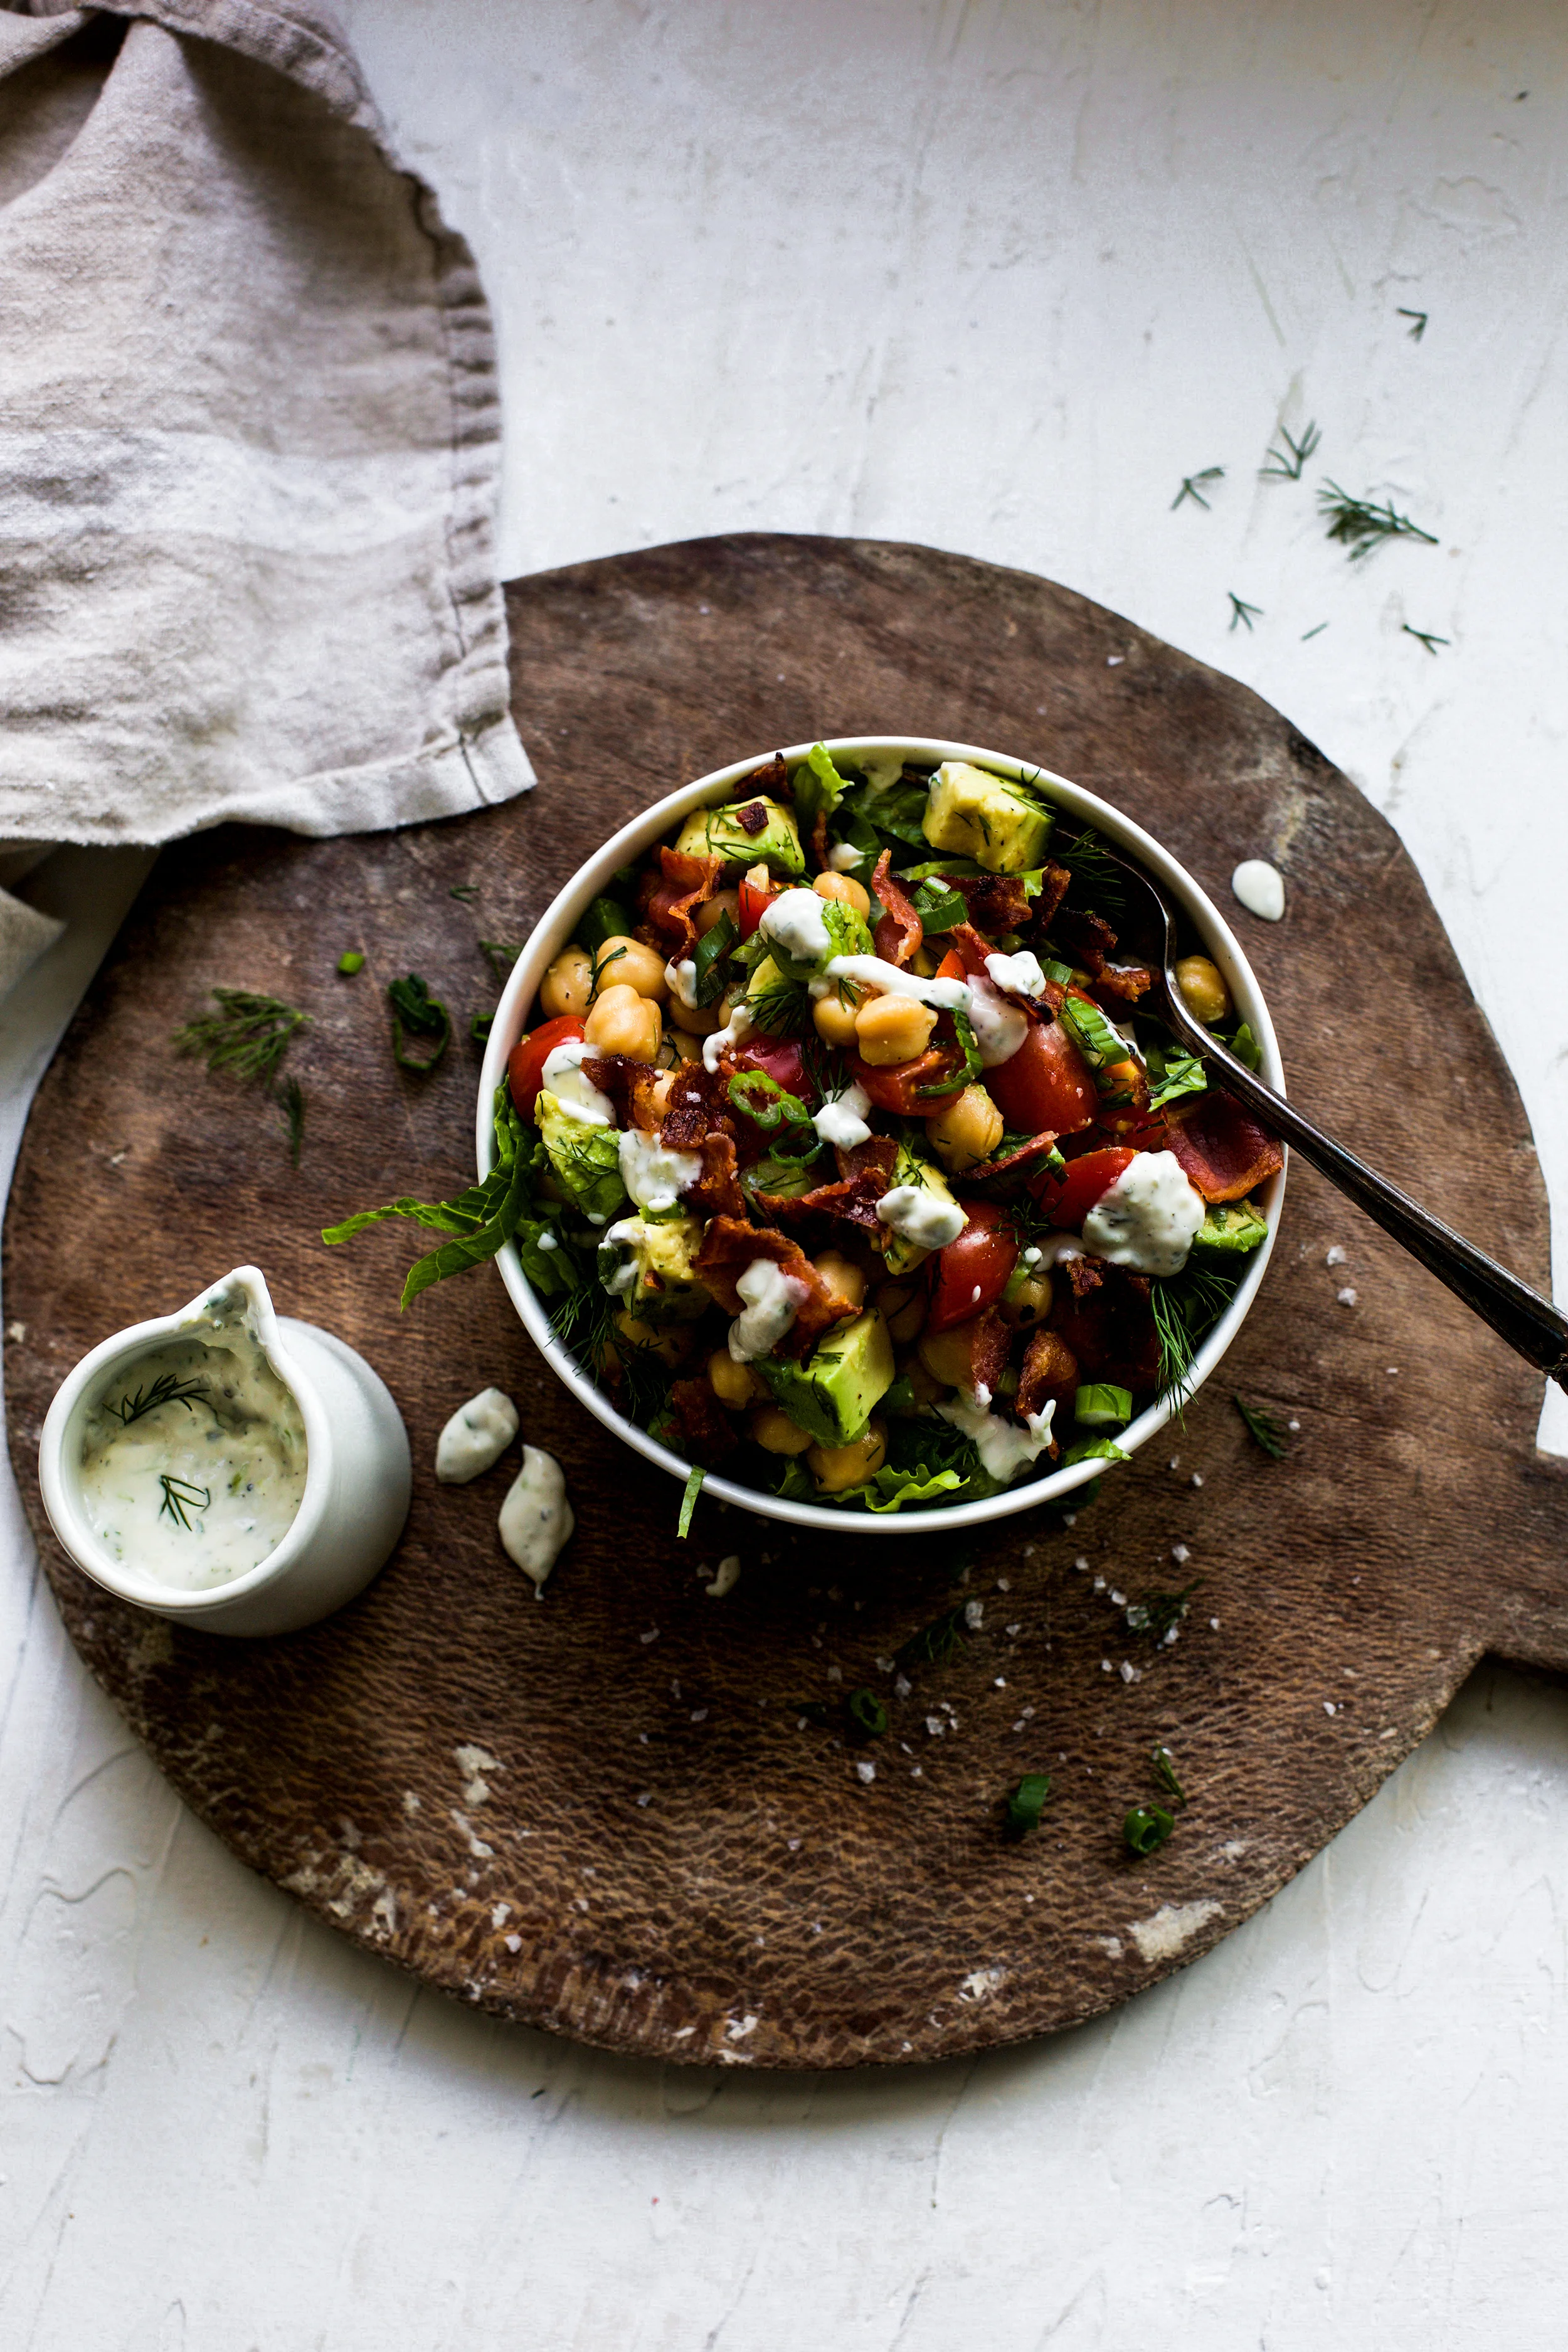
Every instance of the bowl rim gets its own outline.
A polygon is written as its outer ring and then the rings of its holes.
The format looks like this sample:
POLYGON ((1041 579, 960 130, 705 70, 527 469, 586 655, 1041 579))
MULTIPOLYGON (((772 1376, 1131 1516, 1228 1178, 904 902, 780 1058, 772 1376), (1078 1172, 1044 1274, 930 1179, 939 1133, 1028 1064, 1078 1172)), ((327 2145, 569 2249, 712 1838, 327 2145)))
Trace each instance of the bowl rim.
MULTIPOLYGON (((905 735, 851 734, 820 739, 829 753, 877 758, 900 753, 923 765, 960 760, 1037 786, 1058 805, 1128 848, 1164 881, 1222 972, 1261 1050, 1260 1076, 1279 1092, 1286 1091, 1278 1042, 1262 989, 1228 923, 1195 879, 1158 841, 1107 801, 1037 762, 955 740, 905 735)), ((620 867, 642 854, 695 807, 722 801, 732 785, 777 755, 794 766, 814 747, 808 742, 748 755, 677 788, 621 825, 576 871, 536 920, 500 994, 482 1065, 476 1111, 476 1158, 481 1181, 494 1168, 493 1103, 511 1051, 549 962, 571 939, 574 923, 620 867)), ((705 1470, 701 1493, 762 1517, 847 1536, 904 1536, 973 1528, 1064 1498, 1115 1465, 1100 1459, 1072 1465, 968 1504, 879 1514, 787 1500, 705 1470)), ((613 1433, 678 1481, 687 1482, 695 1467, 624 1416, 560 1341, 524 1273, 515 1244, 508 1241, 497 1255, 502 1281, 531 1339, 566 1389, 613 1433)), ((1229 1306, 1199 1347, 1181 1407, 1165 1399, 1145 1409, 1117 1439, 1132 1456, 1195 1397, 1237 1334, 1263 1280, 1276 1242, 1288 1173, 1287 1165, 1259 1190, 1268 1229, 1229 1306)))

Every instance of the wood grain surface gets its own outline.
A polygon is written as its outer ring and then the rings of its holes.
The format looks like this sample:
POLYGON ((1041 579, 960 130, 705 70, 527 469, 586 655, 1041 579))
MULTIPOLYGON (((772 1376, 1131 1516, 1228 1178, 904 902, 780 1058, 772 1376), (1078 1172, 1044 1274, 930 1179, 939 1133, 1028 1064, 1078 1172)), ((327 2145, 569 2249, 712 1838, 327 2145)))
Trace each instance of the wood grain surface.
POLYGON ((816 734, 900 730, 964 738, 1033 758, 1106 795, 1162 837, 1221 902, 1239 856, 1271 856, 1289 892, 1280 926, 1234 917, 1269 998, 1294 1093, 1352 1145, 1538 1285, 1548 1279, 1545 1198, 1518 1096, 1412 866, 1388 826, 1316 750, 1247 691, 1057 585, 922 548, 748 535, 655 550, 530 579, 509 589, 515 709, 542 783, 524 802, 439 825, 328 842, 226 828, 166 852, 39 1089, 5 1222, 6 1402, 13 1456, 53 1588, 75 1644, 187 1801, 239 1856, 363 1943, 459 1998, 609 2049, 679 2061, 816 2068, 948 2056, 1068 2025, 1121 2000, 1205 1949, 1275 1892, 1358 1809, 1426 1730, 1479 1654, 1568 1668, 1568 1485, 1532 1445, 1542 1383, 1298 1160, 1274 1263, 1245 1333, 1180 1430, 1147 1448, 1068 1526, 1044 1511, 1005 1523, 994 1541, 826 1542, 706 1504, 679 1543, 676 1486, 616 1444, 545 1372, 489 1268, 397 1311, 406 1228, 325 1251, 322 1223, 400 1192, 434 1197, 470 1178, 476 1053, 458 1045, 430 1079, 394 1068, 383 987, 416 969, 463 1021, 494 995, 478 939, 518 940, 596 840, 654 796, 725 760, 816 734), (88 1346, 247 1259, 267 1271, 279 1307, 341 1332, 390 1382, 415 1443, 416 1500, 401 1549, 361 1601, 306 1634, 251 1644, 171 1628, 102 1594, 60 1554, 37 1497, 37 1435, 55 1386, 88 1346), (467 1489, 437 1487, 433 1444, 450 1410, 490 1381, 517 1397, 526 1436, 565 1462, 579 1529, 540 1603, 499 1549, 494 1520, 513 1459, 467 1489), (170 1034, 215 983, 276 991, 313 1015, 293 1060, 309 1104, 300 1171, 266 1102, 173 1057, 170 1034), (1190 1800, 1167 1846, 1143 1863, 1121 1848, 1125 1808, 1156 1794, 1147 1759, 1156 1740, 1174 1751, 1190 1800), (1157 1654, 1128 1634, 1118 1602, 1201 1579, 1178 1644, 1157 1654), (910 1666, 902 1695, 886 1662, 926 1622, 969 1600, 982 1619, 949 1663, 910 1666), (1253 1446, 1230 1400, 1235 1390, 1300 1425, 1281 1465, 1253 1446), (1054 1781, 1041 1832, 1008 1842, 1004 1795, 1029 1769, 1054 1781), (889 1736, 855 1746, 836 1710, 861 1685, 888 1703, 889 1736), (742 1574, 723 1600, 703 1589, 730 1552, 742 1574), (353 982, 332 968, 355 945, 369 961, 353 982))

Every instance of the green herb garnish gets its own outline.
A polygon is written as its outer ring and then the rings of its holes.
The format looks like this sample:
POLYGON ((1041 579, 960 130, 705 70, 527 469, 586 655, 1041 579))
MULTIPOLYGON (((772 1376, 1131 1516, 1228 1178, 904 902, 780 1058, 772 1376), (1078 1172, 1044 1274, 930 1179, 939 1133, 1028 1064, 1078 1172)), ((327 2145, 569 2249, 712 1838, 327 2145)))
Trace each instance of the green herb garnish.
POLYGON ((522 952, 522 944, 493 940, 480 940, 478 943, 479 950, 489 961, 499 983, 504 983, 511 969, 522 952))
POLYGON ((1049 1776, 1041 1772, 1024 1775, 1016 1787, 1006 1798, 1005 1826, 1011 1836, 1021 1837, 1038 1831, 1044 1806, 1050 1794, 1051 1783, 1049 1776))
POLYGON ((942 887, 936 878, 921 882, 910 902, 926 932, 939 934, 949 930, 967 919, 967 904, 961 893, 942 887))
POLYGON ((900 1669, 925 1664, 946 1664, 958 1653, 965 1635, 965 1602, 960 1602, 927 1624, 908 1639, 894 1654, 894 1664, 900 1669))
POLYGON ((1110 916, 1126 911, 1125 880, 1123 871, 1106 840, 1091 827, 1084 825, 1074 835, 1053 834, 1050 852, 1053 862, 1068 870, 1085 898, 1110 916))
POLYGON ((693 958, 694 988, 699 1006, 706 1008, 720 1001, 725 990, 723 965, 739 940, 739 929, 727 908, 698 941, 693 958))
POLYGON ((1431 655, 1436 656, 1438 648, 1451 644, 1450 640, 1433 633, 1418 629, 1405 622, 1402 625, 1403 632, 1411 635, 1424 646, 1425 649, 1431 655))
POLYGON ((1165 1791, 1184 1807, 1187 1801, 1186 1793, 1177 1774, 1173 1758, 1168 1748, 1158 1743, 1152 1750, 1151 1766, 1156 1779, 1165 1791))
POLYGON ((450 1019, 444 1003, 431 996, 425 980, 415 972, 388 983, 387 992, 393 1013, 394 1060, 400 1067, 421 1072, 432 1070, 444 1055, 450 1034, 450 1019), (410 1036, 434 1040, 433 1049, 424 1058, 411 1055, 405 1050, 410 1036))
POLYGON ((1248 1405, 1238 1393, 1234 1395, 1233 1402, 1253 1440, 1267 1455, 1275 1460, 1283 1459, 1288 1450, 1285 1433, 1278 1421, 1264 1409, 1248 1405))
POLYGON ((147 1390, 141 1388, 115 1402, 108 1402, 105 1409, 116 1415, 124 1427, 167 1403, 179 1403, 191 1410, 195 1400, 206 1398, 205 1383, 197 1380, 181 1381, 170 1371, 157 1376, 147 1390))
POLYGON ((588 1002, 590 1007, 596 1001, 605 983, 603 975, 618 961, 623 959, 628 950, 622 944, 607 955, 596 952, 590 959, 590 985, 588 1002))
POLYGON ((1184 1621, 1189 1610, 1191 1594, 1199 1588, 1203 1580, 1199 1579, 1179 1591, 1156 1592, 1146 1599, 1129 1603, 1122 1613, 1129 1633, 1147 1637, 1154 1647, 1165 1646, 1169 1634, 1184 1621))
POLYGON ((1300 641, 1305 642, 1309 641, 1327 629, 1329 623, 1324 621, 1303 633, 1300 641))
POLYGON ((868 1687, 860 1687, 852 1692, 847 1700, 847 1712, 853 1726, 867 1738, 878 1738, 886 1735, 889 1723, 887 1708, 876 1693, 868 1687))
POLYGON ((477 1013, 470 1016, 469 1028, 470 1039, 477 1044, 483 1045, 488 1044, 492 1028, 494 1016, 493 1013, 477 1013))
POLYGON ((1414 322, 1407 331, 1411 340, 1419 342, 1425 332, 1430 315, 1426 312, 1401 307, 1396 309, 1396 314, 1414 322))
POLYGON ((1197 1057, 1173 1046, 1167 1047, 1155 1041, 1147 1050, 1146 1062, 1150 1088, 1149 1108, 1152 1111, 1179 1097, 1208 1091, 1208 1080, 1204 1064, 1197 1057))
POLYGON ((478 896, 479 886, 471 883, 450 886, 448 894, 451 898, 464 904, 471 904, 478 896))
POLYGON ((178 1054, 204 1057, 209 1071, 229 1070, 244 1080, 254 1080, 270 1087, 294 1034, 311 1021, 310 1015, 273 997, 253 992, 214 987, 211 993, 220 1008, 217 1013, 193 1020, 176 1032, 174 1042, 178 1054))
POLYGON ((806 984, 791 981, 782 981, 771 983, 757 993, 748 993, 743 1003, 753 1028, 765 1034, 777 1036, 794 1034, 805 1028, 810 1022, 812 1003, 806 984))
POLYGON ((1260 470, 1260 478, 1298 481, 1301 478, 1304 464, 1320 445, 1321 436, 1315 423, 1309 423, 1299 443, 1283 426, 1279 428, 1279 437, 1285 445, 1284 453, 1270 446, 1264 466, 1260 470))
POLYGON ((1189 498, 1205 510, 1209 510, 1209 501, 1203 494, 1203 488, 1223 479, 1225 473, 1225 467, 1216 465, 1204 468, 1191 476, 1183 478, 1180 488, 1170 510, 1174 511, 1189 498))
POLYGON ((1156 1278, 1152 1285, 1151 1302, 1160 1349, 1159 1396, 1179 1418, 1191 1390, 1191 1371, 1200 1342, 1231 1302, 1242 1272, 1226 1272, 1190 1263, 1179 1276, 1156 1278))
POLYGON ((944 1097, 960 1091, 981 1077, 984 1067, 970 1021, 962 1008, 953 1008, 952 1017, 964 1060, 963 1070, 946 1081, 918 1087, 915 1094, 921 1098, 944 1097))
POLYGON ((426 1202, 407 1196, 353 1215, 321 1233, 328 1246, 344 1244, 373 1224, 390 1218, 404 1218, 449 1236, 438 1248, 415 1262, 406 1277, 400 1305, 404 1310, 429 1286, 494 1256, 506 1242, 516 1238, 528 1276, 547 1296, 576 1287, 581 1278, 571 1255, 562 1246, 546 1255, 536 1246, 541 1234, 555 1231, 550 1217, 538 1214, 541 1206, 558 1215, 557 1204, 535 1202, 533 1179, 543 1171, 546 1157, 542 1137, 520 1120, 503 1084, 497 1091, 495 1119, 497 1163, 489 1176, 445 1202, 426 1202))
POLYGON ((1161 1806, 1151 1804, 1133 1807, 1126 1813, 1123 1823, 1123 1838, 1128 1851, 1135 1856, 1145 1857, 1158 1850, 1171 1836, 1175 1826, 1173 1816, 1161 1806))
POLYGON ((705 1480, 705 1471, 700 1467, 692 1467, 685 1484, 679 1515, 677 1531, 678 1539, 688 1538, 697 1501, 705 1480))
POLYGON ((1231 618, 1227 628, 1232 634, 1239 624, 1244 624, 1248 633, 1252 633, 1255 617, 1262 616, 1264 609, 1250 604, 1237 596, 1235 592, 1227 592, 1228 599, 1231 609, 1231 618))
POLYGON ((1410 518, 1398 512, 1387 499, 1380 506, 1365 498, 1356 498, 1331 480, 1319 492, 1319 506, 1327 521, 1329 538, 1349 547, 1352 561, 1362 558, 1381 541, 1394 538, 1411 538, 1436 546, 1436 537, 1415 525, 1410 518))
POLYGON ((1086 1061, 1089 1063, 1101 1095, 1107 1090, 1101 1080, 1111 1071, 1133 1059, 1133 1051, 1099 1006, 1082 997, 1069 995, 1064 1000, 1058 1017, 1086 1061))
POLYGON ((211 1507, 211 1489, 167 1474, 160 1474, 159 1482, 164 1496, 157 1516, 167 1515, 187 1532, 191 1527, 189 1509, 204 1510, 211 1507))
POLYGON ((359 950, 348 950, 340 956, 335 968, 338 973, 343 976, 354 976, 363 969, 366 960, 364 953, 359 950))
POLYGON ((300 1161, 305 1119, 305 1097, 298 1078, 291 1076, 283 1080, 276 1091, 282 1124, 288 1139, 291 1164, 298 1169, 300 1161))

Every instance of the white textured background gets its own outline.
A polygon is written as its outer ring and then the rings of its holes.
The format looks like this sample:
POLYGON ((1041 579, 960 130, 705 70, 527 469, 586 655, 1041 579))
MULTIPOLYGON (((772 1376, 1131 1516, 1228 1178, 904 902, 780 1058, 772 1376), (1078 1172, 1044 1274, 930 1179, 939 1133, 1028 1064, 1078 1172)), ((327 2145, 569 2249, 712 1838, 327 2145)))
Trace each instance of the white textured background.
MULTIPOLYGON (((1520 1079, 1550 1178, 1568 1170, 1566 659, 1568 22, 1545 0, 1468 8, 1440 0, 353 0, 345 14, 384 109, 475 247, 498 312, 510 404, 505 564, 515 571, 735 527, 920 539, 1055 575, 1253 683, 1356 778, 1410 845, 1520 1079), (1441 545, 1390 547, 1353 572, 1321 536, 1311 487, 1324 472, 1405 506, 1441 545), (1301 488, 1255 478, 1279 421, 1324 434, 1301 488), (1225 464, 1211 513, 1169 505, 1184 472, 1225 464), (1226 629, 1229 590, 1263 608, 1253 635, 1226 629), (1453 640, 1430 657, 1402 622, 1453 640), (1431 315, 1415 344, 1397 306, 1431 315)), ((879 2352, 1440 2352, 1561 2343, 1568 2310, 1568 2011, 1562 1858, 1568 1837, 1568 1716, 1561 1693, 1487 1671, 1374 1805, 1273 1906, 1188 1973, 1103 2023, 1022 2052, 908 2075, 771 2081, 634 2067, 484 2024, 348 1948, 233 1863, 164 1789, 68 1651, 9 1492, 0 1503, 0 2346, 35 2352, 792 2352, 800 2341, 879 2352)), ((137 873, 63 857, 50 885, 77 925, 0 1019, 0 1150, 137 873)))

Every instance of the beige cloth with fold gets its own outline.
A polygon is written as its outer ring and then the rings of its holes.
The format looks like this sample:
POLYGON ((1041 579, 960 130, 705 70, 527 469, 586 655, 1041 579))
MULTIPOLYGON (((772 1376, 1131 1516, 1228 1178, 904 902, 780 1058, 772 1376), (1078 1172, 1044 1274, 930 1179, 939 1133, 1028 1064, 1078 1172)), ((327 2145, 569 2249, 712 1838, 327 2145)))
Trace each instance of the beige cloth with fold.
POLYGON ((442 223, 431 190, 399 167, 342 33, 313 0, 152 0, 99 10, 9 3, 0 15, 0 995, 59 928, 28 905, 18 872, 47 844, 155 843, 234 818, 317 835, 401 824, 502 801, 534 781, 510 715, 506 628, 493 544, 500 423, 490 316, 467 246, 442 223))

